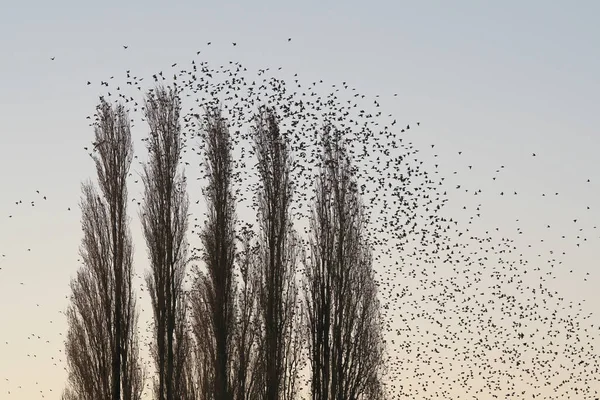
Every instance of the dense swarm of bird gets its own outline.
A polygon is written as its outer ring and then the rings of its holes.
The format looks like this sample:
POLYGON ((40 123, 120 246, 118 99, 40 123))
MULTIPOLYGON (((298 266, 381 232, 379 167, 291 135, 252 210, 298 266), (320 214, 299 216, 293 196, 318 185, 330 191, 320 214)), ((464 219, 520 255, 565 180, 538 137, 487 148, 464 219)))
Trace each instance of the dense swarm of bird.
MULTIPOLYGON (((283 80, 281 68, 265 68, 253 73, 238 61, 216 66, 200 58, 201 49, 186 67, 179 62, 144 79, 127 70, 122 83, 116 84, 112 79, 86 82, 94 90, 102 90, 105 99, 124 104, 132 113, 134 123, 143 110, 145 90, 152 94, 154 84, 169 85, 178 91, 183 105, 184 149, 181 160, 186 167, 187 178, 199 171, 193 184, 204 186, 203 149, 200 134, 203 114, 208 107, 220 107, 230 126, 236 157, 235 167, 237 208, 239 216, 255 215, 258 185, 251 135, 255 115, 265 106, 275 110, 280 120, 281 133, 290 145, 294 159, 294 216, 297 229, 306 239, 320 157, 319 134, 325 125, 332 126, 348 145, 359 192, 366 207, 369 243, 373 246, 386 341, 388 370, 385 380, 389 398, 453 399, 464 398, 558 398, 566 395, 580 400, 599 397, 592 385, 599 380, 600 359, 593 346, 600 328, 588 322, 581 303, 570 301, 547 287, 565 254, 599 238, 592 223, 584 226, 580 217, 571 219, 579 227, 573 244, 551 250, 547 259, 530 259, 511 233, 503 234, 499 228, 485 227, 481 235, 475 225, 482 219, 484 204, 464 206, 461 216, 451 216, 447 204, 461 193, 481 197, 482 189, 470 188, 457 170, 444 173, 440 162, 430 165, 422 155, 429 149, 417 148, 409 138, 422 124, 416 120, 401 124, 395 116, 382 112, 383 97, 359 93, 348 81, 330 85, 323 81, 305 82, 296 73, 283 80)), ((200 251, 196 234, 203 222, 201 199, 194 199, 190 237, 192 257, 200 251)), ((15 207, 35 206, 48 198, 37 190, 31 198, 15 199, 15 207)), ((517 191, 500 187, 495 196, 517 196, 517 191)), ((143 342, 150 342, 151 327, 142 330, 143 342)), ((251 229, 255 221, 246 219, 239 229, 251 229)), ((84 149, 91 155, 100 143, 84 149)), ((3 250, 0 262, 11 256, 3 250)), ((581 184, 594 184, 585 176, 581 184)), ((30 340, 44 340, 34 333, 30 340)), ((465 172, 478 166, 464 165, 465 172)), ((63 359, 52 362, 62 368, 63 359)), ((95 115, 87 117, 93 126, 95 115)), ((496 174, 506 169, 502 164, 496 174)), ((13 218, 14 211, 4 218, 13 218)))

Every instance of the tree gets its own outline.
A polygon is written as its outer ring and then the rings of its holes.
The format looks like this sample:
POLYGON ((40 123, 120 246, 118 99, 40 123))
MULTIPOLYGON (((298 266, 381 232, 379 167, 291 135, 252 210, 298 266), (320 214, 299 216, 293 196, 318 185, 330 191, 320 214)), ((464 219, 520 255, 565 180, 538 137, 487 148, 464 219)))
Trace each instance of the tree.
POLYGON ((143 386, 143 376, 140 363, 136 327, 137 321, 136 304, 132 286, 132 246, 126 210, 127 198, 126 180, 129 170, 133 153, 128 114, 120 104, 114 108, 102 98, 96 114, 94 152, 94 156, 101 196, 90 181, 82 185, 83 196, 81 201, 83 238, 80 252, 84 264, 71 283, 72 293, 71 304, 66 313, 69 326, 67 335, 66 348, 69 376, 69 385, 64 396, 81 399, 140 399, 143 386))
POLYGON ((322 165, 317 184, 315 202, 311 219, 310 254, 307 271, 305 299, 307 304, 310 360, 312 369, 311 390, 313 400, 380 399, 383 393, 380 378, 383 365, 383 342, 381 332, 379 308, 372 266, 372 256, 363 232, 364 224, 363 209, 352 173, 351 162, 345 150, 340 132, 327 124, 322 133, 322 165))
POLYGON ((297 308, 297 289, 295 273, 298 250, 298 238, 293 229, 290 211, 293 189, 291 179, 292 160, 287 141, 280 133, 276 114, 271 108, 262 108, 256 116, 253 131, 255 153, 258 159, 257 167, 260 179, 258 202, 259 230, 259 242, 258 259, 260 282, 258 290, 258 305, 262 323, 259 341, 261 368, 261 385, 264 389, 264 398, 268 400, 277 400, 296 396, 295 391, 298 365, 295 361, 299 351, 298 342, 293 336, 299 332, 295 327, 298 319, 297 308))
POLYGON ((204 334, 197 337, 198 346, 203 346, 202 366, 212 371, 205 371, 205 376, 208 381, 209 398, 227 400, 233 398, 231 383, 232 345, 235 316, 234 302, 235 220, 235 206, 232 188, 232 144, 226 120, 222 117, 221 110, 216 108, 207 110, 202 132, 206 151, 206 165, 208 184, 204 192, 207 203, 207 218, 205 226, 200 234, 203 246, 203 258, 208 272, 199 276, 196 282, 196 289, 193 293, 196 297, 193 301, 198 316, 197 323, 206 326, 197 328, 195 332, 204 334))
POLYGON ((182 141, 180 123, 180 101, 177 89, 158 87, 148 92, 145 104, 145 114, 150 130, 147 145, 149 160, 143 167, 144 199, 141 216, 143 231, 147 245, 151 267, 146 277, 153 309, 155 342, 152 349, 156 365, 158 378, 155 382, 155 393, 158 400, 169 400, 187 398, 189 387, 186 382, 189 358, 191 348, 185 327, 187 308, 183 285, 186 265, 187 243, 185 236, 188 223, 188 201, 185 177, 177 172, 182 148, 182 141))

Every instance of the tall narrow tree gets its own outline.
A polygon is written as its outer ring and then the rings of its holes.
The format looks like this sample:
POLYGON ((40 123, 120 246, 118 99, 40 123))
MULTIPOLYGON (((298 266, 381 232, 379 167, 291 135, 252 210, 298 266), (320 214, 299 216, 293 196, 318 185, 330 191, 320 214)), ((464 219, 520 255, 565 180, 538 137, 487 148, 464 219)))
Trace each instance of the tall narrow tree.
MULTIPOLYGON (((299 348, 290 344, 295 342, 292 336, 294 324, 296 320, 296 300, 297 294, 295 272, 298 250, 298 239, 293 229, 290 211, 293 189, 291 179, 292 160, 287 141, 279 131, 279 122, 273 109, 263 108, 257 115, 253 131, 255 153, 258 159, 257 165, 260 181, 258 199, 259 233, 259 261, 260 274, 259 297, 259 309, 262 325, 260 344, 262 368, 262 385, 264 389, 264 398, 268 400, 278 400, 290 394, 285 389, 295 387, 297 363, 291 362, 299 348)), ((295 396, 295 391, 290 395, 295 396)))
MULTIPOLYGON (((207 204, 207 218, 206 223, 200 234, 203 246, 203 257, 206 267, 206 273, 199 276, 194 294, 197 298, 192 301, 199 313, 204 313, 204 320, 196 320, 201 324, 208 324, 204 328, 209 335, 197 337, 198 345, 208 348, 204 352, 207 356, 205 368, 210 368, 210 398, 227 400, 233 398, 231 383, 232 345, 235 312, 234 294, 235 222, 235 206, 232 188, 232 144, 226 120, 222 117, 221 110, 217 108, 209 108, 206 113, 201 131, 205 145, 207 186, 204 191, 207 204)), ((199 334, 203 329, 195 329, 199 334)))
POLYGON ((344 147, 341 133, 327 124, 322 133, 322 168, 317 182, 315 203, 311 220, 310 257, 308 264, 305 298, 307 303, 310 359, 312 369, 311 390, 313 400, 381 399, 382 389, 380 379, 383 363, 383 346, 376 289, 373 274, 371 252, 365 240, 363 210, 352 173, 351 162, 344 147))
POLYGON ((148 93, 145 103, 145 114, 150 130, 147 144, 149 159, 143 170, 143 180, 145 192, 141 218, 149 255, 151 270, 146 276, 153 309, 155 338, 153 349, 158 376, 155 382, 156 397, 161 400, 171 400, 184 398, 189 395, 181 392, 185 390, 185 364, 189 359, 189 351, 184 351, 183 345, 188 350, 187 339, 182 336, 188 332, 180 326, 186 323, 183 284, 185 273, 187 248, 186 235, 188 220, 188 201, 185 178, 178 170, 182 147, 182 140, 180 124, 180 102, 177 89, 158 87, 148 93))
POLYGON ((94 156, 101 196, 90 182, 83 184, 82 211, 82 227, 84 236, 80 250, 83 266, 71 283, 72 293, 72 303, 67 312, 69 327, 66 343, 66 353, 69 369, 69 380, 70 386, 66 392, 72 397, 83 399, 111 398, 118 400, 140 399, 142 391, 143 382, 136 331, 137 315, 135 308, 136 304, 132 286, 132 246, 126 210, 127 198, 126 180, 129 170, 133 153, 128 112, 120 105, 113 107, 102 98, 96 112, 94 156))

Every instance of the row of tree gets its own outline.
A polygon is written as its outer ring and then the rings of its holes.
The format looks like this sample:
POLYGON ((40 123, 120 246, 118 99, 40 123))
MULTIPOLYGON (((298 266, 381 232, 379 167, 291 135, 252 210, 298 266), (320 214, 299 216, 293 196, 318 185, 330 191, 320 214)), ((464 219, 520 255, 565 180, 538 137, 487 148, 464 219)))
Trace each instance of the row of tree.
MULTIPOLYGON (((251 131, 259 178, 257 210, 259 224, 256 232, 237 220, 231 134, 219 109, 209 109, 199 119, 205 152, 207 214, 201 234, 203 269, 197 268, 190 289, 183 284, 191 259, 186 238, 189 215, 185 176, 178 170, 183 150, 179 93, 175 89, 159 87, 147 93, 144 110, 150 133, 146 140, 149 157, 143 168, 144 197, 140 214, 150 265, 146 281, 152 304, 154 334, 150 351, 154 359, 153 394, 157 400, 194 399, 259 400, 295 399, 306 383, 314 400, 381 399, 384 395, 382 380, 383 344, 371 253, 365 240, 363 210, 352 174, 351 163, 339 131, 327 124, 321 133, 322 162, 310 224, 310 235, 306 249, 294 228, 291 216, 293 185, 291 151, 274 110, 266 107, 258 111, 251 131), (307 383, 300 380, 309 367, 307 383), (301 264, 305 273, 297 273, 301 264)), ((129 115, 122 105, 114 106, 102 99, 96 112, 94 155, 100 193, 90 181, 84 184, 81 204, 83 236, 80 252, 84 263, 71 283, 72 295, 67 314, 69 327, 66 342, 68 381, 63 400, 141 400, 148 371, 142 366, 137 328, 138 313, 132 283, 132 242, 127 211, 127 179, 133 155, 129 115)))

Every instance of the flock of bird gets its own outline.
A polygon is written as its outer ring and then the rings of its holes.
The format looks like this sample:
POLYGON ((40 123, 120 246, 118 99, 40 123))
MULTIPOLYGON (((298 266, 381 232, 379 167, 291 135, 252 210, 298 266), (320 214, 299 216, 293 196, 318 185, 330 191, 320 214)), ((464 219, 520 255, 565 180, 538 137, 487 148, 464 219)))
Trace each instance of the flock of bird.
MULTIPOLYGON (((462 170, 446 173, 436 154, 429 154, 435 161, 431 166, 424 154, 436 151, 435 144, 420 149, 411 140, 412 132, 421 129, 421 121, 400 124, 394 116, 383 111, 384 96, 361 94, 347 82, 329 85, 322 80, 306 83, 296 73, 287 80, 276 76, 284 73, 281 68, 263 68, 254 73, 235 60, 215 67, 208 61, 195 59, 185 66, 178 62, 145 78, 126 70, 123 81, 114 78, 84 83, 111 100, 124 103, 143 133, 143 96, 156 84, 175 86, 180 92, 183 107, 182 126, 185 145, 181 161, 191 186, 191 174, 198 172, 194 185, 203 186, 203 151, 198 118, 208 106, 221 106, 230 126, 236 152, 235 177, 239 217, 251 225, 256 207, 257 171, 253 168, 252 121, 261 104, 275 108, 281 120, 281 132, 287 139, 293 155, 294 221, 304 240, 308 239, 310 214, 320 157, 319 136, 325 122, 331 124, 343 137, 355 167, 355 175, 367 217, 367 237, 374 250, 374 265, 384 320, 387 355, 386 389, 391 399, 412 398, 426 399, 551 398, 567 397, 582 399, 598 398, 600 358, 593 348, 600 334, 599 326, 590 323, 581 303, 570 301, 547 287, 567 254, 578 250, 581 245, 599 239, 596 227, 577 230, 576 244, 554 249, 548 256, 529 257, 512 234, 483 225, 484 204, 462 206, 462 215, 453 215, 448 204, 463 194, 483 197, 483 190, 470 187, 468 178, 462 180, 462 170)), ((200 251, 195 229, 202 226, 202 198, 191 201, 193 215, 189 238, 193 254, 200 251)), ((32 191, 33 198, 15 199, 15 207, 35 207, 52 195, 32 191)), ((4 268, 12 268, 9 250, 1 247, 0 280, 4 268)), ((150 343, 153 333, 149 325, 139 328, 143 343, 150 343)), ((517 190, 499 188, 494 196, 518 196, 517 190)), ((56 368, 65 368, 65 359, 51 360, 56 368)), ((132 175, 130 193, 142 183, 132 175)), ((4 392, 14 395, 20 388, 8 385, 4 392)), ((581 184, 593 185, 594 181, 585 177, 581 184)), ((478 167, 472 164, 463 166, 466 172, 478 167)), ((497 175, 511 165, 498 166, 497 175)), ((39 335, 31 335, 31 340, 43 340, 39 335)), ((149 267, 137 265, 139 273, 149 267)), ((140 298, 146 292, 140 283, 140 298)), ((147 367, 153 369, 149 357, 147 367)))

